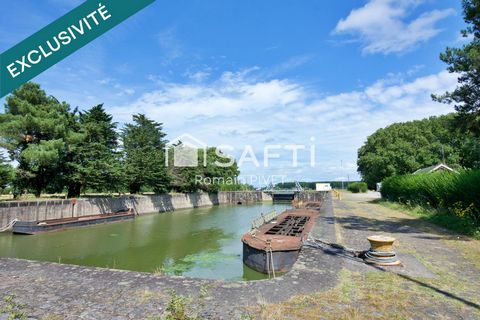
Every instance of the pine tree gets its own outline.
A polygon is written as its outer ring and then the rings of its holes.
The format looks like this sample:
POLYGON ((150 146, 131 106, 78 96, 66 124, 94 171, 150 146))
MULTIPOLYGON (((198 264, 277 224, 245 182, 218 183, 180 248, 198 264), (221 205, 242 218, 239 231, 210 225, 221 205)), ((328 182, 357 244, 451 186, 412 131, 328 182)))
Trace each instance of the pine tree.
POLYGON ((4 192, 5 188, 11 184, 14 176, 14 170, 12 166, 8 163, 6 161, 4 157, 0 155, 0 192, 4 192))
POLYGON ((18 162, 15 186, 17 193, 26 190, 32 190, 37 197, 48 188, 56 189, 61 185, 62 173, 62 166, 66 149, 64 139, 67 134, 73 119, 69 109, 69 105, 64 102, 60 103, 55 97, 49 96, 36 83, 26 83, 6 98, 5 113, 0 115, 0 134, 2 138, 0 146, 7 150, 11 159, 18 162))
POLYGON ((440 59, 444 62, 449 65, 448 71, 459 75, 459 86, 453 91, 440 96, 433 95, 433 98, 438 101, 450 104, 455 104, 455 108, 459 113, 460 124, 464 125, 471 132, 476 136, 480 137, 480 0, 463 0, 464 15, 464 19, 468 27, 461 32, 465 38, 471 37, 473 39, 461 48, 447 48, 445 52, 440 55, 440 59))
POLYGON ((169 176, 165 164, 165 149, 166 142, 164 139, 166 135, 162 130, 162 124, 149 119, 143 114, 133 115, 133 124, 127 124, 123 130, 122 135, 123 145, 125 156, 125 168, 126 182, 130 193, 138 193, 144 188, 160 193, 168 191, 170 182, 169 176))
POLYGON ((66 178, 68 185, 68 197, 74 197, 79 196, 81 192, 89 190, 98 192, 111 191, 119 191, 123 183, 123 173, 120 161, 120 155, 118 151, 118 135, 116 131, 116 123, 112 122, 112 116, 106 113, 102 104, 96 106, 85 112, 79 114, 75 126, 76 132, 72 132, 69 136, 69 148, 68 157, 66 165, 66 178))

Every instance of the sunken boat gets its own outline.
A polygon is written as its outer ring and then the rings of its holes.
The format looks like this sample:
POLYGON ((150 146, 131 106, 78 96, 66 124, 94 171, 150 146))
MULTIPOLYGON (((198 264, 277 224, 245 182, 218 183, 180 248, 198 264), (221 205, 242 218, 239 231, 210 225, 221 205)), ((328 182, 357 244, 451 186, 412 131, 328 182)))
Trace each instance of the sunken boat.
POLYGON ((73 217, 40 221, 15 221, 12 227, 12 232, 15 234, 32 235, 42 233, 62 230, 67 229, 87 226, 128 220, 135 218, 135 212, 131 209, 126 209, 113 213, 109 213, 97 215, 92 215, 77 217, 73 217))
POLYGON ((243 248, 243 261, 245 265, 259 272, 266 274, 284 273, 290 271, 298 258, 302 246, 313 226, 316 218, 320 212, 321 202, 314 202, 316 203, 295 204, 295 209, 287 210, 278 215, 274 212, 257 219, 252 222, 252 229, 242 236, 243 248))

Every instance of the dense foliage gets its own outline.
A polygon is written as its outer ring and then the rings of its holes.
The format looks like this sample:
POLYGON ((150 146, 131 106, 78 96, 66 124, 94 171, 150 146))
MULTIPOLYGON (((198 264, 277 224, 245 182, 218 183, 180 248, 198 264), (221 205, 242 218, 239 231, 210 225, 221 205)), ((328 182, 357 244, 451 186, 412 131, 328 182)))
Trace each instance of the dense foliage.
MULTIPOLYGON (((214 192, 227 189, 233 190, 238 186, 242 190, 242 185, 238 183, 237 178, 239 174, 238 164, 235 161, 224 154, 218 149, 210 146, 206 151, 205 157, 205 150, 200 149, 197 155, 199 165, 194 167, 177 167, 172 165, 173 157, 169 157, 169 168, 171 168, 172 184, 176 190, 183 192, 191 192, 200 189, 209 192, 214 192)), ((168 154, 173 154, 174 150, 170 150, 168 154)), ((175 145, 176 149, 182 145, 175 145)))
MULTIPOLYGON (((5 112, 0 115, 0 147, 5 148, 16 169, 0 157, 0 191, 11 185, 15 196, 26 193, 33 193, 39 197, 42 193, 67 192, 68 197, 76 197, 85 192, 121 192, 128 191, 132 193, 151 191, 158 193, 171 191, 216 191, 227 185, 235 186, 239 171, 236 161, 227 157, 215 148, 208 148, 206 155, 206 164, 195 167, 183 167, 167 166, 165 134, 161 123, 156 122, 141 114, 133 116, 133 123, 127 124, 120 130, 111 115, 107 113, 102 105, 97 105, 86 111, 71 110, 69 105, 46 94, 38 84, 28 83, 14 91, 6 100, 5 112)), ((198 150, 198 159, 204 159, 204 150, 198 150)))
POLYGON ((55 189, 64 177, 60 174, 63 170, 67 151, 66 139, 69 129, 74 123, 74 115, 70 112, 68 104, 58 102, 55 98, 48 96, 37 84, 27 83, 7 97, 4 114, 0 114, 0 124, 1 146, 7 150, 11 159, 18 163, 14 185, 15 191, 19 193, 27 188, 39 196, 42 191, 55 189))
POLYGON ((463 0, 464 16, 467 28, 461 32, 465 38, 471 37, 471 41, 460 48, 447 48, 445 52, 440 55, 440 59, 448 65, 448 71, 459 75, 459 86, 453 91, 440 96, 433 96, 438 101, 451 104, 453 103, 459 114, 459 124, 469 129, 475 137, 480 137, 480 1, 476 0, 463 0))
POLYGON ((390 201, 396 201, 404 203, 443 209, 447 212, 465 220, 466 223, 470 223, 476 228, 480 228, 480 170, 466 170, 459 173, 443 172, 428 174, 409 175, 397 176, 388 178, 383 182, 381 190, 382 197, 390 201))
POLYGON ((444 162, 455 169, 465 165, 467 161, 474 162, 474 159, 467 159, 466 154, 472 154, 466 151, 467 135, 453 128, 455 114, 448 115, 403 123, 396 123, 385 128, 378 130, 368 138, 365 144, 358 150, 358 170, 364 181, 368 183, 370 188, 374 188, 376 183, 383 181, 387 177, 412 173, 421 168, 439 164, 444 162))
POLYGON ((11 183, 13 179, 14 175, 14 171, 12 166, 5 161, 4 157, 0 157, 0 193, 5 191, 5 190, 11 183))
POLYGON ((94 190, 99 192, 108 191, 118 191, 122 189, 123 176, 123 172, 120 160, 121 155, 117 152, 118 144, 117 140, 116 123, 112 123, 112 116, 106 113, 102 105, 98 105, 83 113, 79 113, 77 120, 69 129, 71 129, 66 140, 68 148, 67 159, 65 165, 65 177, 68 189, 68 197, 80 196, 81 190, 94 190))
POLYGON ((368 191, 368 187, 367 183, 363 182, 356 182, 354 183, 350 183, 347 188, 348 190, 349 191, 353 193, 365 193, 368 191))
POLYGON ((130 193, 139 193, 144 187, 159 193, 168 191, 170 186, 170 179, 165 162, 165 151, 166 142, 165 138, 166 134, 162 130, 162 124, 149 119, 143 114, 133 116, 133 124, 127 124, 123 130, 122 135, 123 146, 125 154, 125 170, 127 187, 130 193))

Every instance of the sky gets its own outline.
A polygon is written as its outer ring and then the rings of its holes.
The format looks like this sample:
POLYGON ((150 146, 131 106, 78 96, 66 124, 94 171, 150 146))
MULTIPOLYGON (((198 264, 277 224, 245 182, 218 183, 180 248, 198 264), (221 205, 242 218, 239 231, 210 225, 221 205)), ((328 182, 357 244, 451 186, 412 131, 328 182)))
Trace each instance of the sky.
MULTIPOLYGON (((364 1, 272 0, 188 0, 158 1, 35 78, 49 94, 83 110, 102 103, 120 127, 131 120, 133 114, 142 113, 163 124, 168 139, 173 142, 180 136, 187 134, 210 146, 220 146, 239 161, 242 174, 255 185, 267 184, 273 179, 309 181, 359 179, 356 162, 358 148, 378 129, 396 122, 420 119, 453 111, 451 106, 432 102, 430 95, 455 89, 456 78, 439 59, 439 54, 448 46, 458 47, 466 43, 459 33, 464 26, 460 1, 444 0, 368 0, 364 1), (293 167, 292 145, 305 145, 305 150, 298 150, 298 165, 293 167), (269 146, 268 166, 265 165, 265 146, 269 146), (315 162, 311 164, 312 152, 315 162)), ((81 0, 0 0, 1 6, 10 10, 0 10, 0 52, 4 51, 81 4, 81 0)))

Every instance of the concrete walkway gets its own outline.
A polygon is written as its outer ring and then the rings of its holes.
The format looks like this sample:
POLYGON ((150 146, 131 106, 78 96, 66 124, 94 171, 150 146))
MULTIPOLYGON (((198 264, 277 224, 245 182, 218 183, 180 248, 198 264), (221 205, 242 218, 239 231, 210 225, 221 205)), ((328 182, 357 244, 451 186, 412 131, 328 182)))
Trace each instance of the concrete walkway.
POLYGON ((480 319, 480 261, 475 261, 480 255, 480 242, 464 236, 457 235, 444 229, 398 211, 390 209, 375 203, 375 194, 371 193, 365 195, 359 194, 342 193, 342 201, 335 201, 335 214, 339 241, 348 246, 356 248, 368 248, 369 244, 366 238, 371 235, 380 234, 386 234, 396 238, 395 248, 404 266, 385 269, 373 267, 350 259, 345 262, 344 267, 348 270, 355 272, 387 271, 397 273, 412 288, 423 288, 439 297, 410 306, 413 308, 421 308, 422 314, 441 315, 442 319, 480 319))

